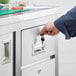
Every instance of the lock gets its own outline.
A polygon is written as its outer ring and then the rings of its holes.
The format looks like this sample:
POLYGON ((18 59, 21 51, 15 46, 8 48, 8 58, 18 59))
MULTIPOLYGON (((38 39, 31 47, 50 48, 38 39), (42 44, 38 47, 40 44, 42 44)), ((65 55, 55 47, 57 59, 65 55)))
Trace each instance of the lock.
POLYGON ((46 45, 42 44, 42 43, 40 35, 38 36, 34 39, 34 43, 32 47, 33 49, 32 48, 33 52, 33 56, 36 55, 41 54, 39 53, 45 52, 45 48, 44 50, 45 46, 46 45))
POLYGON ((42 70, 40 69, 36 72, 39 74, 40 74, 42 70))
POLYGON ((44 49, 44 45, 43 47, 45 39, 44 36, 44 34, 40 34, 41 38, 42 46, 43 51, 44 49))

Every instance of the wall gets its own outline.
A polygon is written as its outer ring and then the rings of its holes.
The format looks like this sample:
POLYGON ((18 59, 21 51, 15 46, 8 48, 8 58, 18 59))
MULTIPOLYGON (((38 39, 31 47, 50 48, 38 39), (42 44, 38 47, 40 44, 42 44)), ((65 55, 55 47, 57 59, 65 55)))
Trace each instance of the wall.
POLYGON ((76 0, 58 0, 60 1, 61 13, 62 14, 64 14, 68 11, 75 6, 76 6, 76 0))
POLYGON ((39 4, 42 5, 40 4, 45 5, 52 5, 56 4, 57 5, 59 3, 58 0, 10 0, 11 3, 14 3, 20 1, 30 1, 30 2, 35 4, 39 4), (58 3, 57 4, 57 2, 58 2, 58 3))
POLYGON ((48 5, 57 6, 61 6, 63 8, 61 10, 63 11, 60 13, 63 13, 67 11, 67 10, 72 8, 72 7, 76 5, 76 0, 10 0, 10 3, 14 3, 20 1, 29 1, 34 4, 41 5, 48 5), (70 1, 70 2, 69 3, 69 1, 70 1))
MULTIPOLYGON (((59 50, 58 54, 59 58, 58 56, 59 60, 59 76, 76 76, 76 38, 73 38, 69 40, 65 40, 65 36, 61 33, 59 35, 59 42, 58 46, 59 50)), ((66 12, 76 5, 76 0, 61 0, 61 4, 60 4, 62 8, 62 14, 66 12), (69 1, 70 1, 70 2, 69 3, 69 1)))

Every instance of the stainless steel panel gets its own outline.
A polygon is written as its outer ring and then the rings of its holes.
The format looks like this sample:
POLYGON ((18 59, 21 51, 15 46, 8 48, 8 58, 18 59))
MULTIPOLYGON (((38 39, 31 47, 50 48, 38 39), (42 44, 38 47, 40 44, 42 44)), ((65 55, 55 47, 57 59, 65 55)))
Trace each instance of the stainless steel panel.
POLYGON ((55 45, 54 47, 55 43, 55 37, 53 37, 45 35, 44 38, 45 38, 44 45, 43 44, 44 49, 42 49, 42 47, 41 36, 39 35, 38 34, 41 28, 41 25, 40 27, 36 27, 23 30, 22 31, 22 65, 27 65, 32 63, 43 59, 47 57, 49 57, 54 54, 55 54, 55 45))
POLYGON ((42 63, 38 64, 36 64, 33 66, 23 69, 22 70, 22 76, 55 76, 55 59, 47 61, 46 61, 42 63))
POLYGON ((13 34, 11 33, 7 33, 3 35, 0 35, 0 76, 13 76, 13 34))

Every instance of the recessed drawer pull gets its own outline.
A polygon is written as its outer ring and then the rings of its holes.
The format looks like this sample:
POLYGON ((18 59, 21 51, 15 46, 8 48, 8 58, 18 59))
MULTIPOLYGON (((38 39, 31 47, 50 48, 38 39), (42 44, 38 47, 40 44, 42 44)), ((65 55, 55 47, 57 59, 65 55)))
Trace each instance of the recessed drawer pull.
POLYGON ((11 46, 11 40, 7 41, 3 41, 3 51, 2 49, 3 53, 3 64, 9 63, 10 62, 10 58, 11 46))
POLYGON ((42 44, 33 44, 33 56, 37 55, 41 53, 45 52, 42 48, 42 44))

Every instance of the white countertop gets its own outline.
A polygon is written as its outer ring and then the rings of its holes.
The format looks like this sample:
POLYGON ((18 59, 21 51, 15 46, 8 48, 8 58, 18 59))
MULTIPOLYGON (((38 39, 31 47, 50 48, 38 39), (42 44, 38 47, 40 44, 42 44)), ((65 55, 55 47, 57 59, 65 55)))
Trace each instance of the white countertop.
POLYGON ((33 10, 19 14, 20 15, 12 15, 0 16, 0 25, 5 25, 18 22, 26 20, 33 19, 46 16, 53 14, 55 14, 59 13, 59 7, 53 7, 55 8, 51 8, 39 10, 33 10))

